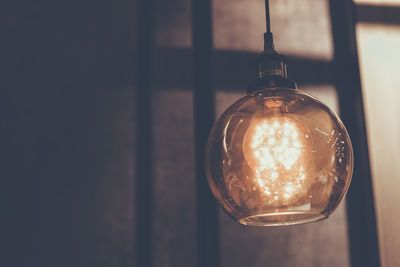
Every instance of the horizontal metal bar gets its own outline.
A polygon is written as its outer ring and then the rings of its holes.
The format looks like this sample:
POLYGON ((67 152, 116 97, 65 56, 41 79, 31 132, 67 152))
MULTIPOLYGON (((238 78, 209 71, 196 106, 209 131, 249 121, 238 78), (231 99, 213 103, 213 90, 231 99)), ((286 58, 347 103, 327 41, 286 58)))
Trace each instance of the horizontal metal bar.
POLYGON ((383 24, 396 25, 400 25, 400 6, 385 6, 367 5, 361 4, 356 6, 356 13, 358 22, 366 23, 383 24))

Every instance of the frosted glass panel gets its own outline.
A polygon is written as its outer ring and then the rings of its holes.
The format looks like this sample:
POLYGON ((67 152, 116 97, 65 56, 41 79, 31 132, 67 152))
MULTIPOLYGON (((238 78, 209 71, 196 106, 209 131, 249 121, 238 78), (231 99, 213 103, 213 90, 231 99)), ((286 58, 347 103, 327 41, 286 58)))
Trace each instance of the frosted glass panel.
POLYGON ((155 4, 155 45, 160 46, 179 47, 190 48, 191 44, 191 17, 190 0, 157 0, 155 4))
POLYGON ((153 98, 154 156, 153 164, 154 168, 154 221, 154 267, 195 266, 196 258, 196 222, 194 172, 194 149, 192 91, 164 90, 166 91, 156 91, 153 98))
MULTIPOLYGON (((333 49, 329 11, 329 4, 327 0, 302 0, 300 4, 298 0, 271 0, 270 3, 272 28, 275 38, 277 50, 281 53, 288 55, 307 57, 318 59, 330 60, 333 56, 333 49)), ((217 49, 251 51, 261 51, 263 47, 263 34, 265 31, 265 21, 264 0, 254 0, 250 1, 234 0, 213 0, 213 7, 214 33, 214 44, 217 49)))
POLYGON ((372 5, 387 6, 400 6, 400 1, 398 0, 355 0, 353 1, 357 4, 368 4, 372 5))
POLYGON ((399 118, 400 110, 399 102, 400 94, 400 78, 398 74, 400 53, 400 26, 387 26, 368 24, 358 24, 357 29, 357 39, 359 47, 360 68, 361 72, 369 148, 372 173, 380 249, 382 266, 400 266, 400 255, 398 251, 400 244, 400 235, 398 218, 400 218, 400 196, 398 188, 400 187, 400 170, 399 166, 400 152, 400 122, 399 118))

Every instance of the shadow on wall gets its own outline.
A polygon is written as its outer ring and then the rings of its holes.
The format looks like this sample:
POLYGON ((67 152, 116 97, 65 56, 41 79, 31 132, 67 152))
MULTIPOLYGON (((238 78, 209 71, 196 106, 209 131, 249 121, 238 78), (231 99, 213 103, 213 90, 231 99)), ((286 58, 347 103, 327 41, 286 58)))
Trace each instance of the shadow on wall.
POLYGON ((6 237, 7 243, 3 266, 133 266, 133 178, 134 116, 134 91, 132 86, 134 41, 134 1, 91 2, 83 1, 51 2, 12 1, 2 12, 2 51, 1 106, 2 158, 1 177, 5 180, 7 191, 6 237))

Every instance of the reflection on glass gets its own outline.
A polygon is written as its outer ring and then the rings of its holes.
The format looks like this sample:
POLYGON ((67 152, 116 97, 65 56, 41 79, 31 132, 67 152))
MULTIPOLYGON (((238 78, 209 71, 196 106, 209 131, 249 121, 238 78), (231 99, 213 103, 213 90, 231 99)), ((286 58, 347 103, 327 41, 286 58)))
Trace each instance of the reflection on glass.
POLYGON ((275 225, 304 223, 323 219, 333 212, 348 189, 353 169, 353 157, 350 139, 340 119, 326 106, 314 98, 297 90, 278 88, 257 91, 240 99, 225 111, 217 121, 209 137, 206 152, 206 168, 208 181, 213 192, 224 209, 240 223, 246 225, 275 225))

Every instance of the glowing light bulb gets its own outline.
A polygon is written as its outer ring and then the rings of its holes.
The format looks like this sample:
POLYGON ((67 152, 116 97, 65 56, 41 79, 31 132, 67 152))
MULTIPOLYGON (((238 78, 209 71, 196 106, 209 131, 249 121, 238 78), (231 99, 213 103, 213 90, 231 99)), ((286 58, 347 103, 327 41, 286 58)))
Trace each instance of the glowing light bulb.
POLYGON ((255 120, 249 127, 244 137, 243 148, 244 157, 249 165, 254 171, 254 177, 260 188, 260 190, 266 192, 265 200, 268 204, 279 203, 288 203, 292 202, 299 196, 301 197, 308 188, 311 183, 306 178, 305 169, 310 168, 310 160, 312 147, 310 141, 307 137, 309 133, 300 124, 289 118, 285 117, 281 118, 265 119, 255 120))
POLYGON ((223 208, 240 223, 247 225, 271 225, 296 224, 320 220, 328 217, 335 209, 347 191, 351 178, 353 167, 353 159, 351 143, 346 130, 340 120, 329 108, 313 97, 294 89, 282 88, 269 88, 252 93, 237 101, 222 114, 213 127, 208 140, 206 152, 206 166, 207 178, 212 191, 223 208))

